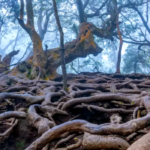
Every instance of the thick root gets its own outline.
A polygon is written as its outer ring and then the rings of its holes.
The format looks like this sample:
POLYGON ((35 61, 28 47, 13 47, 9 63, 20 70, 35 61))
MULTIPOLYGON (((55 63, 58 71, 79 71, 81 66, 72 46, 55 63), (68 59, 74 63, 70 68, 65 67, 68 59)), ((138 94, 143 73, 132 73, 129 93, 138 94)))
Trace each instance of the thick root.
POLYGON ((85 133, 83 138, 83 142, 82 143, 83 149, 87 150, 91 150, 106 149, 124 150, 125 150, 129 147, 129 143, 125 140, 119 137, 111 135, 107 136, 99 135, 94 135, 87 133, 85 133))

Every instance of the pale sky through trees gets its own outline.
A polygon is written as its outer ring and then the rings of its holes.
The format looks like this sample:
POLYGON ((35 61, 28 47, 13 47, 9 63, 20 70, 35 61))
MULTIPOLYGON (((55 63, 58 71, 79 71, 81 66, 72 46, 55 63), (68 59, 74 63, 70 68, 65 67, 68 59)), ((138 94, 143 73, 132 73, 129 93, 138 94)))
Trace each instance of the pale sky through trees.
MULTIPOLYGON (((113 48, 115 52, 116 53, 112 55, 117 55, 117 52, 119 44, 115 41, 108 45, 107 39, 104 43, 103 47, 104 49, 102 53, 95 57, 91 55, 92 58, 99 61, 102 65, 104 67, 100 68, 105 72, 108 72, 108 70, 112 69, 116 63, 117 59, 114 59, 114 63, 111 58, 112 56, 108 54, 113 48)), ((55 31, 55 29, 54 16, 51 16, 48 30, 45 36, 43 43, 43 49, 45 49, 45 44, 47 44, 49 49, 52 48, 58 47, 59 43, 59 40, 58 31, 55 31), (53 23, 53 26, 51 25, 50 24, 51 23, 53 23)), ((1 35, 0 40, 0 48, 3 49, 7 46, 10 41, 15 39, 17 34, 17 31, 18 23, 16 19, 15 22, 10 22, 9 20, 4 30, 6 29, 8 30, 7 34, 1 35)), ((27 34, 23 31, 21 27, 19 27, 19 34, 20 36, 15 47, 15 50, 20 50, 19 54, 15 56, 15 59, 13 59, 12 63, 16 63, 24 54, 27 46, 31 41, 27 34), (24 38, 21 37, 25 36, 24 37, 24 38)), ((60 5, 63 7, 61 7, 59 12, 60 16, 60 19, 65 19, 61 16, 63 15, 69 18, 68 16, 77 13, 77 8, 75 4, 69 5, 74 2, 72 1, 71 1, 65 5, 60 5), (67 13, 63 13, 64 8, 67 13), (71 6, 71 11, 70 9, 71 6)), ((74 33, 71 29, 71 25, 65 24, 66 22, 62 25, 64 25, 63 29, 65 37, 65 41, 67 41, 67 42, 72 40, 76 37, 74 33)), ((12 51, 15 44, 15 42, 13 42, 7 49, 4 53, 0 51, 0 53, 4 58, 4 54, 7 54, 12 51)), ((122 53, 122 58, 126 52, 127 47, 131 44, 129 44, 124 42, 123 44, 122 53)), ((89 18, 89 22, 95 22, 98 26, 101 22, 95 18, 89 18)), ((149 41, 150 41, 150 36, 146 30, 144 26, 141 26, 142 32, 147 32, 146 36, 149 41)), ((78 61, 82 64, 85 61, 89 59, 89 57, 85 58, 79 58, 80 60, 78 61)), ((35 12, 35 24, 36 30, 38 30, 37 25, 37 14, 35 12)), ((146 20, 146 5, 142 8, 144 11, 144 16, 146 20)), ((77 19, 73 19, 73 22, 77 25, 79 25, 79 21, 77 19)), ((94 67, 89 65, 90 66, 86 66, 85 71, 87 70, 91 70, 91 67, 94 67)), ((28 55, 30 53, 30 49, 32 49, 31 45, 30 48, 24 58, 25 59, 28 55)), ((134 23, 134 19, 130 16, 130 21, 134 23)), ((142 25, 142 22, 140 18, 138 18, 138 23, 140 20, 140 24, 142 25)), ((120 15, 120 21, 122 21, 123 20, 121 14, 120 15)), ((5 9, 3 9, 3 13, 7 13, 5 9)), ((86 10, 84 10, 91 14, 91 10, 88 12, 87 8, 86 10)), ((150 27, 150 21, 149 19, 148 24, 150 27)), ((127 21, 127 25, 131 23, 127 21)), ((119 25, 121 26, 124 24, 122 23, 119 25)), ((122 62, 121 66, 125 63, 123 62, 122 62)), ((109 14, 108 17, 110 17, 109 14)), ((101 39, 99 40, 104 40, 102 39, 101 39)))

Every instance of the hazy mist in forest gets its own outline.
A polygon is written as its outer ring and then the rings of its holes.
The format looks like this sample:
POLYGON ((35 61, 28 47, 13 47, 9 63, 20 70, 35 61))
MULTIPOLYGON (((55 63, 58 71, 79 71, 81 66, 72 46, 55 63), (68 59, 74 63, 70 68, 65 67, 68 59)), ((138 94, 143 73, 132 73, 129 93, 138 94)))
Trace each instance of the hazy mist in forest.
MULTIPOLYGON (((103 52, 99 54, 96 56, 90 55, 85 58, 79 58, 75 60, 71 63, 67 65, 67 69, 68 73, 70 72, 75 73, 74 68, 78 72, 86 71, 115 72, 115 68, 117 60, 117 56, 119 45, 119 40, 115 39, 114 41, 110 41, 105 39, 95 37, 98 42, 99 40, 98 45, 103 48, 103 52), (96 64, 97 66, 98 64, 98 69, 94 69, 96 64), (72 66, 74 66, 73 70, 72 66)), ((21 57, 23 61, 24 60, 28 57, 30 52, 32 49, 32 43, 29 37, 25 31, 19 26, 17 19, 13 20, 15 21, 7 21, 7 23, 2 27, 2 31, 3 31, 0 35, 0 54, 3 57, 10 52, 14 50, 20 50, 19 54, 15 56, 14 57, 11 63, 12 64, 17 63, 21 57)), ((79 21, 76 19, 76 15, 72 20, 69 16, 70 15, 78 14, 77 12, 77 8, 73 1, 70 0, 69 3, 64 2, 66 1, 60 3, 58 8, 61 22, 62 22, 63 29, 65 38, 65 42, 68 42, 76 38, 75 32, 73 31, 73 27, 74 23, 77 27, 79 25, 79 21)), ((48 49, 59 47, 59 34, 56 25, 54 17, 54 15, 51 15, 47 32, 45 35, 43 42, 43 49, 45 49, 45 44, 49 45, 48 46, 48 49)), ((135 21, 133 18, 135 16, 132 11, 130 19, 129 17, 128 19, 130 20, 125 20, 121 14, 119 19, 121 23, 120 25, 122 33, 123 31, 124 33, 124 22, 126 21, 129 25, 135 21)), ((140 23, 139 27, 142 32, 145 33, 147 40, 150 41, 150 36, 143 25, 141 20, 139 16, 136 15, 136 23, 140 23)), ((127 52, 126 50, 130 48, 131 43, 125 43, 124 41, 122 51, 122 58, 121 69, 125 63, 126 63, 123 58, 127 52)), ((100 19, 94 18, 89 18, 88 21, 91 22, 95 23, 95 25, 100 26, 102 25, 100 19)), ((38 31, 37 23, 38 15, 38 11, 34 11, 35 19, 34 17, 35 22, 35 26, 37 31, 38 31)), ((143 11, 143 15, 146 20, 146 6, 139 9, 143 11)), ((135 38, 144 38, 137 32, 134 33, 135 38)), ((86 7, 86 12, 90 13, 91 12, 90 7, 86 7)), ((7 11, 3 8, 2 12, 5 14, 7 11)), ((35 9, 37 9, 39 4, 35 4, 35 9)), ((57 72, 61 73, 61 69, 59 67, 57 72)), ((44 14, 43 20, 46 20, 45 16, 44 14)), ((150 27, 150 22, 148 19, 148 24, 150 27)), ((38 0, 33 2, 38 3, 38 0)), ((44 26, 44 24, 41 25, 44 26)), ((124 14, 125 16, 125 11, 124 14)), ((128 17, 130 16, 129 14, 128 17)))

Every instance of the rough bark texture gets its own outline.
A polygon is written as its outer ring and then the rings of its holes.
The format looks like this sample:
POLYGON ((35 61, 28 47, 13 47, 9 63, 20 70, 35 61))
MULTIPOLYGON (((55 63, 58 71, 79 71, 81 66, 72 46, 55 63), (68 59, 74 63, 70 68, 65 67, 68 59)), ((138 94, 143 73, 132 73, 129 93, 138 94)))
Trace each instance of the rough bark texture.
POLYGON ((33 43, 33 47, 34 57, 33 62, 34 66, 46 67, 46 62, 47 62, 45 54, 42 47, 42 39, 41 41, 40 37, 36 31, 34 27, 34 17, 32 4, 32 0, 26 0, 26 4, 27 20, 27 24, 25 24, 23 18, 24 20, 24 14, 23 16, 24 10, 24 2, 25 1, 21 0, 20 14, 20 18, 18 18, 18 21, 20 25, 29 35, 33 43))
POLYGON ((15 51, 13 51, 6 55, 3 59, 2 61, 1 58, 1 54, 0 57, 0 73, 2 73, 4 71, 9 70, 10 65, 11 61, 12 58, 19 53, 19 50, 15 51))
MULTIPOLYGON (((55 49, 51 49, 46 53, 46 57, 42 47, 42 46, 43 35, 39 34, 41 35, 39 36, 35 30, 34 25, 32 1, 26 0, 27 23, 26 25, 23 20, 24 14, 24 2, 25 1, 21 0, 20 14, 20 18, 18 19, 19 23, 24 30, 29 34, 33 43, 33 49, 34 53, 33 57, 28 58, 26 62, 26 66, 22 65, 24 69, 25 68, 23 72, 24 72, 25 76, 29 75, 31 78, 35 78, 39 73, 38 74, 39 71, 35 68, 37 67, 44 68, 46 69, 42 72, 41 73, 41 77, 43 74, 44 78, 46 73, 47 77, 45 78, 53 78, 53 75, 56 75, 56 70, 61 64, 61 59, 59 51, 63 49, 65 49, 65 59, 64 59, 66 63, 72 62, 75 59, 81 57, 85 57, 90 54, 96 55, 102 52, 102 48, 101 48, 95 43, 94 39, 94 35, 95 35, 101 38, 104 38, 112 40, 113 38, 112 36, 116 35, 115 31, 116 27, 116 25, 114 28, 114 25, 115 19, 109 21, 112 25, 110 25, 110 28, 98 28, 91 23, 88 23, 86 19, 86 15, 84 11, 84 9, 87 5, 88 1, 83 5, 81 0, 77 0, 76 2, 78 9, 80 21, 79 32, 78 37, 72 41, 67 43, 63 46, 65 48, 60 47, 55 49), (42 37, 41 41, 40 36, 42 37)), ((38 28, 40 33, 45 33, 47 26, 48 22, 48 18, 46 18, 47 20, 44 24, 44 29, 42 29, 42 27, 40 23, 41 17, 41 12, 39 12, 38 28)), ((107 2, 106 2, 97 10, 99 11, 104 7, 107 2)), ((45 17, 49 17, 52 13, 53 12, 49 12, 45 17)), ((14 74, 19 71, 18 67, 13 73, 14 74)), ((62 32, 60 32, 61 34, 61 38, 62 36, 62 32)))
MULTIPOLYGON (((102 48, 101 48, 94 42, 94 38, 93 33, 97 31, 94 30, 97 30, 95 26, 93 24, 89 23, 82 23, 79 28, 80 28, 78 37, 74 40, 71 42, 69 42, 64 45, 65 53, 64 55, 66 64, 71 62, 75 59, 81 57, 85 57, 90 54, 92 54, 95 56, 102 52, 102 48)), ((56 71, 57 69, 61 64, 60 49, 61 51, 60 46, 59 48, 51 49, 47 51, 47 59, 46 68, 45 70, 48 78, 52 78, 57 74, 56 71)), ((11 73, 16 75, 18 72, 18 71, 23 73, 26 77, 29 76, 32 78, 36 78, 38 75, 38 69, 34 69, 32 65, 32 61, 33 63, 35 59, 34 57, 30 57, 29 59, 24 62, 20 63, 17 68, 11 73), (22 72, 22 68, 24 68, 23 70, 22 72), (21 68, 21 70, 18 69, 21 68)), ((41 60, 43 57, 40 59, 38 54, 42 54, 39 52, 36 54, 38 55, 34 54, 38 60, 41 60)), ((35 32, 35 36, 38 36, 36 33, 35 32)), ((104 32, 100 35, 103 36, 104 32)), ((38 37, 37 38, 34 39, 38 39, 38 37)), ((38 43, 36 42, 35 42, 36 44, 38 43)), ((39 67, 41 65, 40 63, 39 67)))

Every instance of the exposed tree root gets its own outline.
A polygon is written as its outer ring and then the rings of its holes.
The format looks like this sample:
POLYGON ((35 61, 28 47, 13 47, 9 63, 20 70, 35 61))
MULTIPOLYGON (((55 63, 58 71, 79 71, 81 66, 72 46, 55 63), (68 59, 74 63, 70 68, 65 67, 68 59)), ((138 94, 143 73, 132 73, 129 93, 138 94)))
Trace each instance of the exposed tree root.
POLYGON ((39 77, 35 80, 21 79, 16 77, 4 75, 0 76, 0 92, 0 148, 3 150, 2 144, 6 146, 10 139, 14 140, 13 148, 17 150, 21 150, 16 147, 15 140, 17 141, 21 134, 20 131, 27 133, 23 150, 65 150, 78 149, 82 150, 84 149, 91 150, 106 149, 127 150, 125 149, 134 150, 146 150, 150 147, 148 139, 149 138, 150 114, 150 96, 149 92, 150 84, 150 76, 148 75, 135 74, 129 75, 93 73, 84 73, 77 75, 68 75, 68 92, 63 91, 62 77, 60 76, 56 77, 53 81, 40 80, 41 71, 39 69, 39 77))
POLYGON ((5 112, 1 114, 0 115, 0 121, 6 119, 14 117, 17 118, 22 118, 22 119, 26 118, 27 114, 26 116, 26 113, 17 111, 8 111, 10 112, 5 112))
POLYGON ((89 150, 107 149, 123 150, 125 150, 129 147, 129 143, 125 140, 121 138, 114 135, 104 136, 98 135, 94 135, 87 133, 84 134, 84 135, 82 144, 84 149, 89 150))
POLYGON ((73 99, 67 102, 63 105, 62 110, 66 110, 69 109, 69 108, 74 106, 78 104, 84 103, 99 102, 109 101, 113 100, 117 101, 121 101, 125 103, 132 103, 132 99, 128 98, 127 97, 116 94, 111 94, 101 95, 100 93, 100 95, 88 97, 79 98, 73 99))
POLYGON ((129 114, 131 114, 133 113, 133 110, 126 110, 121 108, 111 109, 106 109, 102 107, 91 105, 89 105, 82 103, 82 105, 78 105, 73 108, 82 108, 80 109, 85 108, 92 110, 94 110, 98 112, 113 113, 129 114))
POLYGON ((76 134, 72 134, 74 135, 71 135, 66 138, 59 141, 55 146, 53 150, 54 150, 60 145, 66 142, 67 142, 76 136, 76 134))
POLYGON ((128 122, 123 124, 119 124, 101 125, 95 125, 83 120, 76 120, 65 123, 55 127, 50 130, 49 130, 46 132, 38 139, 29 146, 26 150, 37 150, 41 148, 47 144, 48 143, 57 138, 62 134, 66 132, 80 131, 84 132, 88 132, 92 134, 104 135, 104 134, 108 135, 109 134, 128 135, 138 130, 142 129, 148 125, 150 124, 150 114, 148 114, 148 115, 142 118, 132 120, 128 122))
POLYGON ((60 148, 54 150, 70 150, 80 147, 82 144, 82 140, 77 140, 79 141, 75 144, 71 144, 73 145, 68 146, 65 148, 60 148))
POLYGON ((134 149, 139 150, 149 150, 150 148, 150 133, 148 133, 142 137, 138 140, 133 143, 127 150, 136 150, 134 149))
POLYGON ((44 100, 45 96, 34 96, 27 94, 21 94, 7 93, 0 93, 0 102, 4 100, 5 99, 10 99, 8 98, 15 99, 21 99, 26 101, 27 103, 32 104, 40 102, 44 100))
POLYGON ((49 128, 54 126, 54 123, 46 118, 42 117, 36 113, 35 107, 38 106, 36 107, 40 106, 36 104, 37 105, 31 105, 28 111, 28 113, 29 123, 33 126, 38 130, 38 134, 41 135, 45 132, 49 130, 47 129, 51 129, 49 128))

